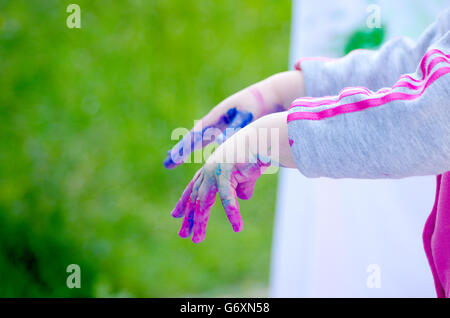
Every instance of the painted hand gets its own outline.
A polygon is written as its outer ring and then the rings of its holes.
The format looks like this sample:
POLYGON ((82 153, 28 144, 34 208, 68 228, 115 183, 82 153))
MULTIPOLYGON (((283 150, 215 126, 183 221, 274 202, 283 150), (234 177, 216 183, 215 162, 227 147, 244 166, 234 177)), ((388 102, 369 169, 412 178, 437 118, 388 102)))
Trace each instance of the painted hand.
POLYGON ((244 127, 252 121, 254 117, 253 113, 233 107, 226 110, 225 113, 221 113, 220 110, 214 110, 204 118, 199 126, 195 127, 187 134, 168 152, 167 157, 164 162, 164 166, 168 169, 172 169, 182 164, 191 153, 195 150, 201 149, 214 141, 220 144, 224 142, 228 137, 233 134, 229 132, 237 132, 240 128, 244 127), (206 127, 202 127, 203 123, 207 123, 206 127), (216 134, 217 131, 222 132, 221 134, 216 134))
POLYGON ((167 157, 164 162, 164 166, 169 169, 172 169, 186 161, 194 150, 200 149, 212 142, 222 143, 228 138, 239 130, 255 120, 272 113, 276 113, 284 111, 291 102, 296 98, 300 96, 304 96, 304 85, 302 72, 296 70, 276 74, 242 90, 224 100, 215 107, 203 118, 195 125, 193 129, 180 140, 168 153, 167 157), (213 134, 210 130, 214 130, 213 134))
POLYGON ((243 224, 237 198, 245 200, 251 199, 256 181, 267 168, 272 165, 294 168, 295 163, 290 152, 287 123, 287 112, 280 112, 262 117, 249 125, 220 146, 208 159, 204 166, 198 171, 186 188, 176 206, 172 212, 172 216, 176 218, 184 217, 179 235, 184 238, 189 237, 193 233, 192 241, 199 243, 204 239, 210 210, 214 204, 218 193, 229 220, 235 232, 242 230, 243 224), (278 138, 264 138, 268 134, 261 134, 262 139, 255 135, 255 131, 263 132, 268 130, 273 131, 278 138), (240 144, 239 151, 235 146, 240 144), (256 139, 249 138, 253 135, 256 139))
POLYGON ((256 86, 252 86, 233 95, 225 100, 213 109, 187 134, 169 151, 164 163, 165 168, 171 169, 183 163, 190 155, 194 150, 201 149, 210 143, 214 141, 221 144, 240 129, 246 126, 254 120, 267 114, 284 110, 283 106, 276 103, 269 89, 264 86, 259 90, 256 86), (266 100, 261 89, 265 89, 266 100))
POLYGON ((221 163, 207 162, 196 174, 185 190, 172 213, 172 216, 176 218, 184 217, 179 234, 182 238, 187 238, 193 233, 192 242, 198 243, 204 240, 211 207, 214 205, 216 198, 216 193, 218 193, 225 211, 234 231, 237 232, 241 231, 243 227, 243 223, 237 198, 245 200, 250 199, 252 195, 256 181, 270 164, 265 163, 258 159, 251 163, 221 163))

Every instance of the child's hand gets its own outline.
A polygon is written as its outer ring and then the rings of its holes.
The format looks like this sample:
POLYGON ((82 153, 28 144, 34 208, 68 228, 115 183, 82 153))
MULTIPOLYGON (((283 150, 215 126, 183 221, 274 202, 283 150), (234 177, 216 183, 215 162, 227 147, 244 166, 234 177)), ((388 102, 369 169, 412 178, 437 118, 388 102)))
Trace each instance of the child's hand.
POLYGON ((265 169, 270 165, 257 160, 255 163, 240 163, 240 164, 208 162, 197 172, 193 179, 185 190, 181 198, 172 212, 172 216, 177 218, 185 216, 179 233, 182 238, 187 238, 193 233, 192 242, 198 243, 204 240, 206 232, 206 228, 209 217, 209 213, 216 200, 216 193, 218 192, 223 206, 234 231, 238 232, 242 230, 243 224, 237 199, 238 198, 245 200, 251 198, 256 181, 265 169))
POLYGON ((168 153, 168 155, 164 162, 164 166, 169 169, 175 168, 186 160, 194 150, 200 149, 214 141, 221 144, 234 133, 254 120, 259 118, 267 114, 285 110, 291 101, 296 98, 303 95, 303 80, 301 72, 297 71, 289 71, 291 72, 280 73, 247 88, 237 93, 226 99, 215 107, 203 118, 195 125, 193 129, 180 140, 168 153), (222 133, 217 135, 217 131, 222 133), (227 128, 233 128, 226 131, 227 128))
MULTIPOLYGON (((237 198, 246 200, 251 198, 256 181, 271 164, 281 165, 287 167, 296 167, 290 152, 286 123, 287 111, 263 117, 240 131, 224 143, 210 156, 205 164, 195 175, 183 193, 175 208, 172 212, 172 216, 179 218, 185 216, 179 234, 183 238, 189 237, 193 233, 193 241, 199 244, 205 237, 210 208, 214 205, 217 192, 234 231, 238 232, 242 229, 243 225, 237 198), (278 137, 267 139, 267 147, 263 149, 264 144, 259 139, 257 132, 262 130, 269 131, 274 131, 278 137), (256 139, 248 138, 253 135, 256 139), (241 145, 237 150, 236 145, 241 145)), ((268 135, 262 134, 263 138, 268 135)))

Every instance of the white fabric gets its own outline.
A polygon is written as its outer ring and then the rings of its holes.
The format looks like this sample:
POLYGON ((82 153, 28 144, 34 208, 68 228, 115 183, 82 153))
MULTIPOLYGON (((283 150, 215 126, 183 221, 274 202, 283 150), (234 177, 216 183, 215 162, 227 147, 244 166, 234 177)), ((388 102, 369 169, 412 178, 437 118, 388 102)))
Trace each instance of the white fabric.
MULTIPOLYGON (((436 297, 432 276, 427 263, 422 242, 422 232, 425 221, 434 203, 435 177, 419 177, 400 180, 357 180, 307 179, 294 169, 282 169, 280 174, 272 255, 270 296, 275 297, 436 297)), ((361 25, 368 15, 366 11, 369 2, 362 0, 328 0, 302 1, 293 2, 290 66, 301 56, 335 56, 340 54, 345 40, 355 27, 361 25)), ((381 9, 381 17, 388 27, 388 37, 404 35, 416 38, 436 17, 439 7, 444 8, 444 1, 398 1, 377 1, 381 9)))

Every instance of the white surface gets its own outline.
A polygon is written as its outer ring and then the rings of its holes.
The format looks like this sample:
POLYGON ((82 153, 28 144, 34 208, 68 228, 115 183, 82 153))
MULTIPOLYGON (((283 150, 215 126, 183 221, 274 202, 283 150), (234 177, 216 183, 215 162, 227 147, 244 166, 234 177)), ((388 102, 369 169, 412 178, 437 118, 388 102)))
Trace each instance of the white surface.
MULTIPOLYGON (((422 245, 422 232, 424 224, 434 202, 435 178, 431 176, 410 178, 401 180, 358 180, 307 179, 294 169, 282 169, 280 177, 272 254, 271 285, 271 297, 435 297, 434 285, 422 245), (380 288, 368 288, 367 280, 370 275, 366 268, 375 263, 380 269, 380 288)), ((365 21, 367 2, 362 0, 318 0, 314 1, 294 1, 290 66, 301 56, 335 56, 339 45, 355 26, 365 21)), ((420 33, 434 18, 440 5, 444 7, 444 1, 378 1, 382 9, 382 16, 389 28, 389 37, 403 34, 416 38, 420 33)))

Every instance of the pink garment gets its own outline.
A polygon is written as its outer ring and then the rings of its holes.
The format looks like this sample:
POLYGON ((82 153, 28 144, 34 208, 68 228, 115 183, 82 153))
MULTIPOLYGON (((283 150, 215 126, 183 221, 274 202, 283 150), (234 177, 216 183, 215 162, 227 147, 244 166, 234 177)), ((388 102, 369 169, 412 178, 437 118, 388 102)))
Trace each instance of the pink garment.
POLYGON ((437 186, 435 203, 432 211, 425 224, 423 236, 424 247, 432 272, 438 297, 443 298, 445 297, 450 298, 450 171, 438 176, 437 177, 437 186))

